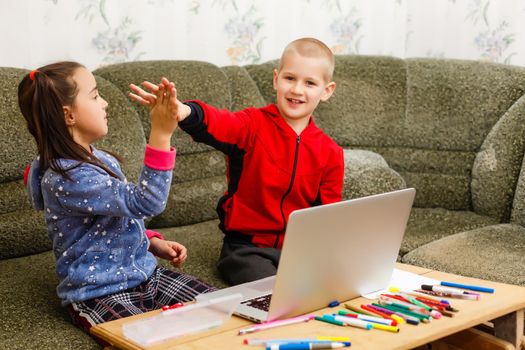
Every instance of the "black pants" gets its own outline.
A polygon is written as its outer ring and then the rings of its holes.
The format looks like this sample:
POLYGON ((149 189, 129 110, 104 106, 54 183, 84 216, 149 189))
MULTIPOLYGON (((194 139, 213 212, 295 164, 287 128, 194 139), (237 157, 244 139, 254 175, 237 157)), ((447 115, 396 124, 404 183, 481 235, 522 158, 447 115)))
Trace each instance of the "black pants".
POLYGON ((263 248, 257 247, 249 242, 225 238, 223 244, 220 257, 218 262, 217 267, 224 280, 231 285, 235 285, 259 279, 270 276, 275 275, 276 273, 281 251, 274 248, 263 248))

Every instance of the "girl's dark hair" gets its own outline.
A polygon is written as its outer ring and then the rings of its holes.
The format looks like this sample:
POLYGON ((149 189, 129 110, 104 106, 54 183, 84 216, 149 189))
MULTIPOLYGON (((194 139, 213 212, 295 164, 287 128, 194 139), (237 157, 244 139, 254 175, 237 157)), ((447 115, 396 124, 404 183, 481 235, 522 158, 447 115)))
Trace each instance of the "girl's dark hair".
MULTIPOLYGON (((64 61, 51 64, 41 67, 24 76, 18 87, 18 101, 20 109, 27 123, 27 128, 35 139, 40 157, 40 165, 42 170, 50 168, 63 176, 69 178, 67 171, 72 168, 65 169, 60 164, 59 159, 71 159, 95 165, 102 168, 112 176, 118 178, 114 172, 94 155, 74 141, 67 127, 63 110, 63 106, 73 106, 78 92, 77 85, 72 77, 77 69, 86 67, 76 62, 70 62, 64 61)), ((120 157, 112 154, 120 161, 120 157)))

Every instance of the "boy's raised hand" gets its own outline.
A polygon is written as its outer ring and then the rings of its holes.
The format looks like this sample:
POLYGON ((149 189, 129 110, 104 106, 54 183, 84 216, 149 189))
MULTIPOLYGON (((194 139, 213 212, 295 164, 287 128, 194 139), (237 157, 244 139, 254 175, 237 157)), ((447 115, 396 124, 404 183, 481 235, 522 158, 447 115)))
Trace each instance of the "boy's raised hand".
POLYGON ((141 88, 134 84, 130 84, 130 89, 135 93, 129 93, 129 96, 134 100, 145 106, 151 107, 155 105, 161 88, 165 91, 169 91, 173 95, 176 102, 176 106, 177 120, 182 121, 190 112, 190 108, 182 103, 177 98, 177 92, 174 84, 167 79, 163 77, 158 86, 145 80, 142 84, 150 93, 146 92, 141 88))
POLYGON ((181 103, 177 98, 177 92, 173 83, 168 81, 166 78, 162 78, 158 86, 147 81, 143 82, 143 86, 150 92, 148 92, 133 84, 130 84, 130 89, 134 92, 129 94, 130 98, 150 108, 151 131, 149 140, 149 144, 153 147, 160 149, 169 149, 171 136, 176 129, 179 121, 186 117, 181 115, 182 110, 188 114, 189 107, 181 103))

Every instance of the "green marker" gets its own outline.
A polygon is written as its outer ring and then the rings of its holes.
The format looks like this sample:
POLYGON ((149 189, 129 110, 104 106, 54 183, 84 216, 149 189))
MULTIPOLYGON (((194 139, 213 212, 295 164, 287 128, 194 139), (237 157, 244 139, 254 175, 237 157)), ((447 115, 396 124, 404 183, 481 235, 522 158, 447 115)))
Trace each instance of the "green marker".
POLYGON ((322 316, 317 316, 313 319, 320 321, 337 325, 342 326, 348 326, 343 322, 335 320, 333 316, 329 315, 324 315, 322 316))

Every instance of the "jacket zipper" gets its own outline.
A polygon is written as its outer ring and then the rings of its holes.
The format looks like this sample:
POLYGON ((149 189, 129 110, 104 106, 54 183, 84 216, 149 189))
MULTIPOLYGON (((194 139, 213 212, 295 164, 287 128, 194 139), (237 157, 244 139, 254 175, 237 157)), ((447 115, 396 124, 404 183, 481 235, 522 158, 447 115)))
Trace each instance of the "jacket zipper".
MULTIPOLYGON (((283 221, 283 229, 280 231, 284 232, 286 230, 286 226, 287 224, 285 216, 283 207, 285 198, 286 198, 291 191, 294 182, 297 164, 300 141, 300 135, 297 135, 296 140, 296 146, 293 166, 292 173, 289 186, 287 190, 284 194, 282 198, 281 197, 280 209, 283 221)), ((274 243, 274 248, 277 248, 278 246, 279 241, 280 233, 277 233, 275 242, 274 243)))

